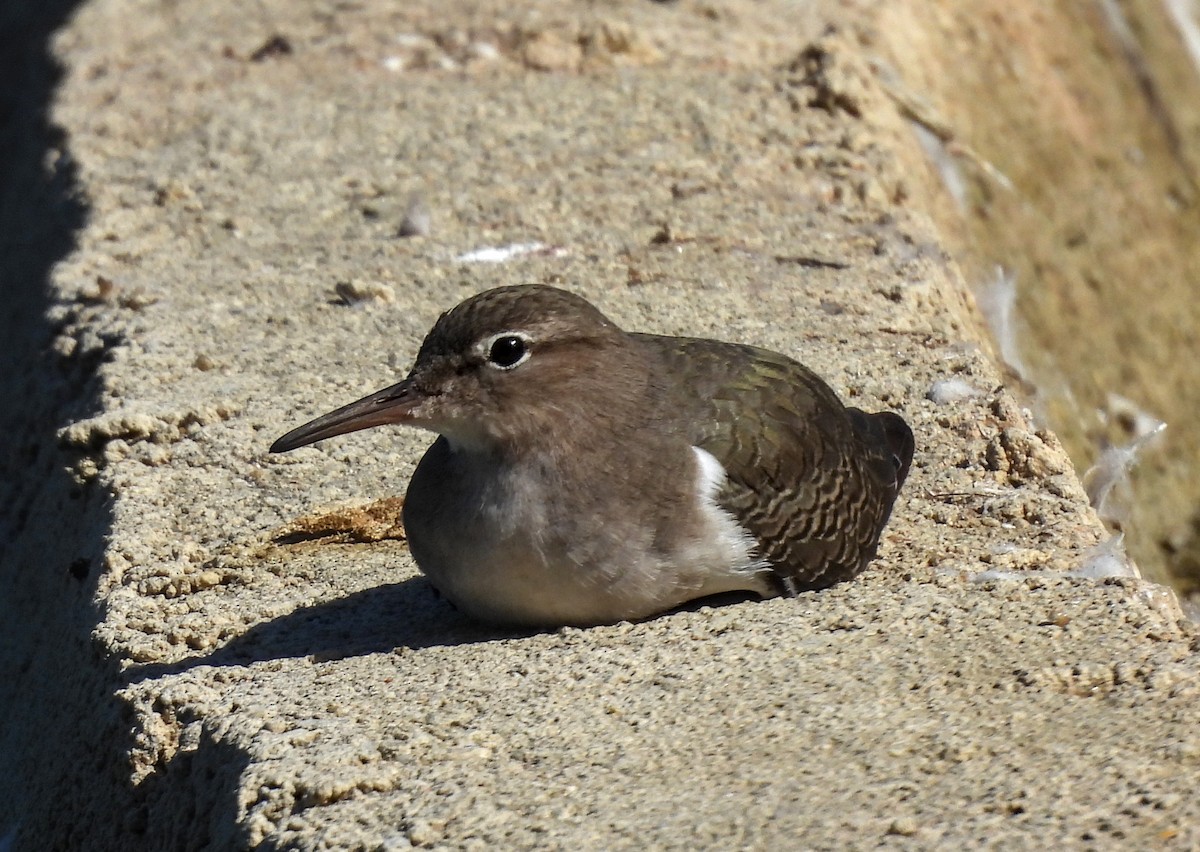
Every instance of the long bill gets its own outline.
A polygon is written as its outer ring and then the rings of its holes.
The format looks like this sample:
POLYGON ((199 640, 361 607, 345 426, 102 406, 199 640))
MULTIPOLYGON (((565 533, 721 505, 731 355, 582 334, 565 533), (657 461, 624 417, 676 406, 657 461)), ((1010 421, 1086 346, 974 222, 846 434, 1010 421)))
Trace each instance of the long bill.
POLYGON ((405 422, 409 417, 409 411, 419 396, 414 390, 410 381, 406 379, 390 387, 383 389, 319 417, 287 433, 275 441, 268 450, 273 453, 286 452, 328 438, 381 425, 405 422))

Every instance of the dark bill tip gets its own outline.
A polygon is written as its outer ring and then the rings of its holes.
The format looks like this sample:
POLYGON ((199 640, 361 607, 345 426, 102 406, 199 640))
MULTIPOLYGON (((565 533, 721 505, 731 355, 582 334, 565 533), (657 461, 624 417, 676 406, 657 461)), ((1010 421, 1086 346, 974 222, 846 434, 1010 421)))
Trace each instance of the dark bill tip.
POLYGON ((409 418, 409 411, 416 399, 409 382, 405 380, 319 417, 291 431, 277 439, 269 448, 270 453, 282 453, 335 436, 387 424, 406 422, 409 418))

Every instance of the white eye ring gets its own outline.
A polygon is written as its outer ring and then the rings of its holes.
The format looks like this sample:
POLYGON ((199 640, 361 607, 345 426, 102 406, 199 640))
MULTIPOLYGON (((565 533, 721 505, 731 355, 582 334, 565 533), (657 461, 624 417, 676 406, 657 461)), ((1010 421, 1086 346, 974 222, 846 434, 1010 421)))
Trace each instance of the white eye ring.
POLYGON ((498 370, 507 371, 514 369, 529 359, 531 352, 531 338, 522 332, 506 331, 491 336, 478 343, 477 348, 488 366, 498 370))

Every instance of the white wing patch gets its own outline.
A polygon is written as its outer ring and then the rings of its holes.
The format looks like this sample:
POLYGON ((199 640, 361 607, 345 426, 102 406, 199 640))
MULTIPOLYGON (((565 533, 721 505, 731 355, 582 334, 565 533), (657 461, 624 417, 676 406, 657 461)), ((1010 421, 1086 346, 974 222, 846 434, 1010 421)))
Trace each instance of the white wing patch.
MULTIPOLYGON (((710 593, 746 588, 747 575, 759 574, 770 569, 769 563, 756 557, 757 544, 752 536, 740 526, 732 514, 720 507, 715 499, 726 481, 726 470, 712 454, 701 448, 692 446, 699 468, 698 496, 702 516, 706 519, 710 536, 706 544, 709 558, 704 561, 712 565, 712 572, 705 585, 711 589, 710 593)), ((769 585, 763 584, 765 590, 769 585)))
POLYGON ((699 485, 702 499, 710 503, 714 502, 716 494, 724 484, 726 477, 726 471, 717 459, 710 453, 699 447, 693 446, 692 449, 699 461, 701 478, 699 485))

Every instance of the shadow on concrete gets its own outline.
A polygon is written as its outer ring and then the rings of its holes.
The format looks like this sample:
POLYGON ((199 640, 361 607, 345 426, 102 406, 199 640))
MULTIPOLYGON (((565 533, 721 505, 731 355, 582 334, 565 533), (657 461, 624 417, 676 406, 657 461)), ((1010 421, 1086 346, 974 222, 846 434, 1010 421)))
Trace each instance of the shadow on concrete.
POLYGON ((243 750, 214 738, 208 730, 202 728, 198 742, 176 753, 170 761, 141 784, 133 810, 123 817, 128 826, 127 836, 137 837, 142 850, 230 850, 246 847, 238 817, 238 796, 240 777, 249 763, 249 757, 243 750))
POLYGON ((131 667, 125 671, 130 683, 176 674, 200 666, 235 666, 280 659, 310 657, 320 662, 376 653, 386 653, 400 647, 416 649, 427 647, 502 640, 532 635, 535 631, 516 631, 485 625, 467 618, 442 599, 425 578, 417 577, 398 583, 369 588, 339 599, 306 607, 252 627, 216 650, 167 664, 150 664, 131 667))
MULTIPOLYGON (((319 662, 392 651, 398 648, 414 649, 525 638, 556 629, 520 629, 484 624, 467 617, 442 598, 424 577, 415 577, 402 582, 369 588, 333 601, 303 607, 285 615, 254 626, 214 651, 194 655, 171 663, 154 663, 127 667, 125 676, 129 684, 182 673, 200 666, 237 666, 282 659, 310 657, 319 662)), ((691 611, 705 607, 721 607, 759 599, 753 592, 734 592, 697 599, 666 614, 691 611)))
POLYGON ((130 711, 115 694, 123 684, 117 662, 92 636, 104 614, 96 599, 107 535, 112 527, 112 500, 102 487, 76 480, 68 471, 74 460, 59 447, 56 434, 61 425, 96 412, 101 405, 98 371, 112 348, 73 358, 56 356, 51 345, 67 321, 50 319, 56 301, 50 285, 53 267, 73 251, 90 213, 65 130, 53 124, 48 113, 65 71, 51 53, 53 34, 75 13, 79 0, 0 0, 0 395, 0 641, 0 845, 4 850, 233 848, 237 830, 237 782, 246 758, 200 736, 200 748, 173 761, 140 787, 130 784, 129 754, 135 735, 130 711))

